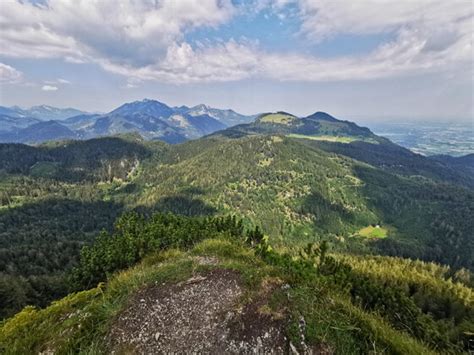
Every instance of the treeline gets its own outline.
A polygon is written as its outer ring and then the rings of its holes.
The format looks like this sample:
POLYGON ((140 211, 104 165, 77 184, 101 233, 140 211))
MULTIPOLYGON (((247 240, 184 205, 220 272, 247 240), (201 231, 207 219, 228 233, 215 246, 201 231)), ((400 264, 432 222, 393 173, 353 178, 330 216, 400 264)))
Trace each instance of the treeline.
MULTIPOLYGON (((246 234, 241 220, 237 220, 235 216, 227 217, 216 217, 204 218, 180 216, 169 213, 163 214, 158 212, 147 219, 142 215, 135 212, 130 212, 120 217, 115 224, 113 234, 103 231, 92 246, 86 246, 82 249, 79 265, 72 270, 70 277, 70 283, 74 289, 85 289, 96 286, 99 282, 104 281, 115 272, 129 267, 135 264, 149 253, 170 248, 189 248, 201 240, 221 236, 227 236, 233 238, 241 238, 246 234)), ((256 232, 252 231, 246 232, 251 235, 256 232)))

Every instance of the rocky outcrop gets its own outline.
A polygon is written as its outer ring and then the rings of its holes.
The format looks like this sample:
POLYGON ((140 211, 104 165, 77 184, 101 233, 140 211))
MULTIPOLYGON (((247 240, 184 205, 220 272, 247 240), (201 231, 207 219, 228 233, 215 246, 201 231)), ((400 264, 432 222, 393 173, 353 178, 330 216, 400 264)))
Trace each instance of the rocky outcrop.
POLYGON ((215 269, 208 273, 198 274, 183 282, 172 285, 155 285, 141 290, 132 297, 128 305, 116 318, 107 337, 107 342, 110 352, 115 354, 130 353, 146 354, 167 353, 211 353, 215 354, 234 353, 284 353, 288 343, 285 337, 285 319, 283 315, 279 316, 263 311, 274 286, 264 286, 261 294, 253 301, 242 305, 243 290, 240 276, 235 270, 215 269))

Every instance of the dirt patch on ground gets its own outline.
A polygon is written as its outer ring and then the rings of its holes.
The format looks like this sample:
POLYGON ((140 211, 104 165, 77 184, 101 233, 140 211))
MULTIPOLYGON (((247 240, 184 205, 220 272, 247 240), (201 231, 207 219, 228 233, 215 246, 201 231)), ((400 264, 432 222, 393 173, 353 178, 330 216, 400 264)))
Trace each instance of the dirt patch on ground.
POLYGON ((274 291, 280 286, 280 282, 270 281, 263 284, 260 293, 255 297, 253 301, 244 306, 238 317, 233 318, 230 327, 230 345, 228 349, 235 353, 255 353, 259 354, 270 353, 288 353, 288 346, 285 334, 286 322, 286 318, 284 314, 280 312, 275 312, 270 309, 268 303, 274 291))
POLYGON ((239 302, 243 293, 239 273, 230 270, 216 269, 208 273, 196 275, 186 281, 173 285, 154 286, 141 290, 134 295, 125 310, 118 316, 106 338, 107 349, 113 354, 199 353, 211 353, 215 354, 232 353, 280 353, 284 351, 286 342, 284 335, 284 321, 275 319, 270 315, 259 311, 271 291, 266 291, 265 296, 239 309, 239 302))

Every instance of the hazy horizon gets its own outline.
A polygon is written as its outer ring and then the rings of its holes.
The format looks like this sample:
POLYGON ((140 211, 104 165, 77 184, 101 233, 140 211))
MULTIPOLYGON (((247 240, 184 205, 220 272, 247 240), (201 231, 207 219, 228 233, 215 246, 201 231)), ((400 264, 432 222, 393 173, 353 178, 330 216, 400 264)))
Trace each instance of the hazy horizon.
MULTIPOLYGON (((371 124, 375 123, 390 124, 422 124, 451 124, 474 125, 474 121, 470 118, 448 117, 433 117, 419 118, 406 117, 382 116, 376 117, 350 116, 352 115, 341 117, 327 110, 314 108, 316 109, 308 111, 296 115, 303 117, 308 116, 318 111, 320 111, 328 113, 339 119, 353 121, 360 124, 371 124)), ((62 106, 50 105, 42 103, 41 102, 30 106, 19 105, 15 104, 11 105, 4 105, 0 103, 0 106, 11 107, 18 107, 26 110, 36 106, 50 106, 61 109, 75 109, 93 114, 105 114, 112 111, 120 106, 120 105, 136 101, 142 101, 146 99, 158 101, 168 105, 169 104, 157 98, 146 97, 141 99, 127 101, 106 110, 90 110, 86 108, 71 106, 62 106)), ((225 110, 229 109, 241 114, 250 115, 258 115, 267 112, 273 112, 282 111, 297 114, 294 112, 277 108, 271 111, 248 112, 244 112, 237 110, 232 107, 226 107, 212 106, 213 108, 225 110)), ((169 105, 171 107, 178 107, 184 105, 190 107, 196 106, 202 104, 209 106, 211 106, 204 102, 198 102, 200 103, 187 104, 179 104, 169 105)))

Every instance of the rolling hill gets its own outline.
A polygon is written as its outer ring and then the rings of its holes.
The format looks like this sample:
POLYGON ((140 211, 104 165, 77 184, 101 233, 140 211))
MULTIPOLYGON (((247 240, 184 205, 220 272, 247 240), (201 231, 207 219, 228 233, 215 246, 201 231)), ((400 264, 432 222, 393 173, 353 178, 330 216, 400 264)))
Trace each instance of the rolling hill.
POLYGON ((62 124, 57 121, 52 120, 50 121, 44 121, 38 122, 29 126, 18 130, 14 132, 14 133, 17 138, 16 140, 20 142, 26 142, 34 144, 39 143, 50 140, 73 139, 80 138, 77 134, 66 126, 62 124))
POLYGON ((339 120, 324 112, 317 112, 309 116, 301 118, 285 112, 278 112, 274 113, 267 113, 259 115, 253 123, 238 125, 222 132, 215 133, 220 134, 230 137, 237 137, 250 134, 270 134, 291 135, 295 138, 317 139, 326 140, 330 137, 337 138, 341 141, 348 140, 358 140, 376 142, 384 139, 374 135, 369 129, 359 126, 352 122, 339 120))

